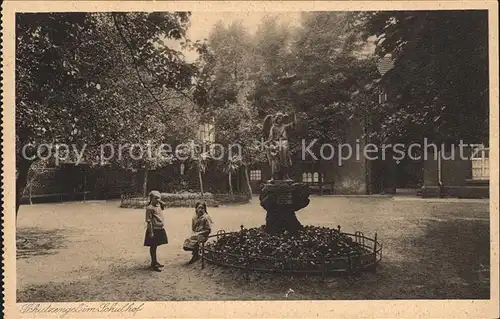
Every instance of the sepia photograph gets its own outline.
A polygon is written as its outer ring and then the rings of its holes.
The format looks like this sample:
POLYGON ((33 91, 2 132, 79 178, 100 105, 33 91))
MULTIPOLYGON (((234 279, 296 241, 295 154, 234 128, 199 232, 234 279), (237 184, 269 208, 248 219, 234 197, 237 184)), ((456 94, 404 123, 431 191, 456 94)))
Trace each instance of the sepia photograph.
POLYGON ((498 181, 498 73, 498 50, 493 54, 492 17, 492 9, 451 8, 342 9, 263 10, 249 11, 240 3, 240 11, 164 9, 122 10, 66 10, 10 12, 13 55, 10 65, 13 103, 2 103, 4 123, 12 122, 12 133, 2 126, 4 163, 10 162, 12 191, 3 191, 5 218, 10 219, 11 258, 15 267, 10 274, 18 316, 80 316, 127 315, 139 317, 149 301, 330 301, 463 300, 488 302, 498 297, 498 231, 498 181), (11 108, 12 118, 5 118, 4 109, 11 108))

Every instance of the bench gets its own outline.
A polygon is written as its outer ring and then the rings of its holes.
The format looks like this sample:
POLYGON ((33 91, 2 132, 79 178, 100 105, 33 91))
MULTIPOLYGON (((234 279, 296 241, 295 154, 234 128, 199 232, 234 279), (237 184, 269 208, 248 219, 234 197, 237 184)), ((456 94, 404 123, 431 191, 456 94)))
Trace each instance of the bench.
POLYGON ((319 192, 319 195, 327 194, 332 195, 334 190, 334 183, 332 182, 325 182, 321 183, 317 182, 304 182, 304 184, 307 184, 311 190, 319 192))

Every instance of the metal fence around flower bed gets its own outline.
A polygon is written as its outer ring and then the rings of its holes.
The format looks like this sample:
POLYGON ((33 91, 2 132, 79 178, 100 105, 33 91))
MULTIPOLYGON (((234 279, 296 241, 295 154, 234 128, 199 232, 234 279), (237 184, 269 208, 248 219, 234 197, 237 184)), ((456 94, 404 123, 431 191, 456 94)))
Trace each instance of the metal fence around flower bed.
MULTIPOLYGON (((281 258, 276 258, 268 256, 243 255, 217 251, 211 248, 203 243, 201 248, 202 258, 202 270, 206 262, 219 266, 259 272, 273 272, 295 274, 318 274, 322 275, 331 274, 351 274, 367 270, 375 271, 378 264, 382 258, 382 245, 377 239, 377 233, 374 238, 365 237, 363 233, 358 231, 353 234, 347 233, 340 233, 352 238, 354 242, 363 248, 364 253, 332 258, 316 259, 311 259, 291 258, 285 261, 281 258)), ((220 230, 214 235, 208 236, 208 241, 235 234, 239 232, 227 232, 220 230)))

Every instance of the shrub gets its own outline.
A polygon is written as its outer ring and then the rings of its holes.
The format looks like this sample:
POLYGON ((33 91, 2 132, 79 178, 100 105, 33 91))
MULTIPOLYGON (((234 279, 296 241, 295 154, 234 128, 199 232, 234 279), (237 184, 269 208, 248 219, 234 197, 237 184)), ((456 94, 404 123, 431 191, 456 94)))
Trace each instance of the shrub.
POLYGON ((184 193, 161 193, 161 200, 167 203, 170 201, 187 200, 197 199, 201 200, 205 200, 214 199, 214 198, 213 194, 209 193, 204 193, 203 195, 200 193, 182 192, 184 193))

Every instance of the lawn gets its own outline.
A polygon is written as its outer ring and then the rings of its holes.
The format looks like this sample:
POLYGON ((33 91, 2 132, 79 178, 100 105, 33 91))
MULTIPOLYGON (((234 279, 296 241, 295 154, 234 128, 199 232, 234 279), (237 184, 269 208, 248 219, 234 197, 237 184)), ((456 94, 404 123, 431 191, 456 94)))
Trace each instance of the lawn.
MULTIPOLYGON (((147 248, 142 246, 145 227, 143 210, 118 208, 119 202, 44 204, 21 206, 17 224, 17 298, 19 302, 131 301, 210 300, 335 299, 438 299, 459 298, 472 299, 489 298, 489 206, 487 201, 458 201, 394 200, 390 198, 325 197, 311 197, 311 205, 296 214, 302 223, 334 227, 341 225, 343 230, 349 232, 360 230, 369 237, 377 233, 384 246, 383 260, 376 273, 368 273, 352 278, 291 277, 266 274, 253 274, 248 278, 240 272, 208 266, 202 271, 200 263, 185 265, 191 256, 182 250, 183 239, 188 235, 192 209, 176 208, 166 210, 167 228, 170 243, 158 249, 159 261, 165 264, 164 272, 159 273, 148 271, 149 257, 147 248), (290 287, 294 292, 285 296, 290 287)), ((255 197, 251 203, 208 209, 215 222, 214 229, 238 230, 241 224, 247 227, 259 226, 264 222, 265 214, 255 197)))

